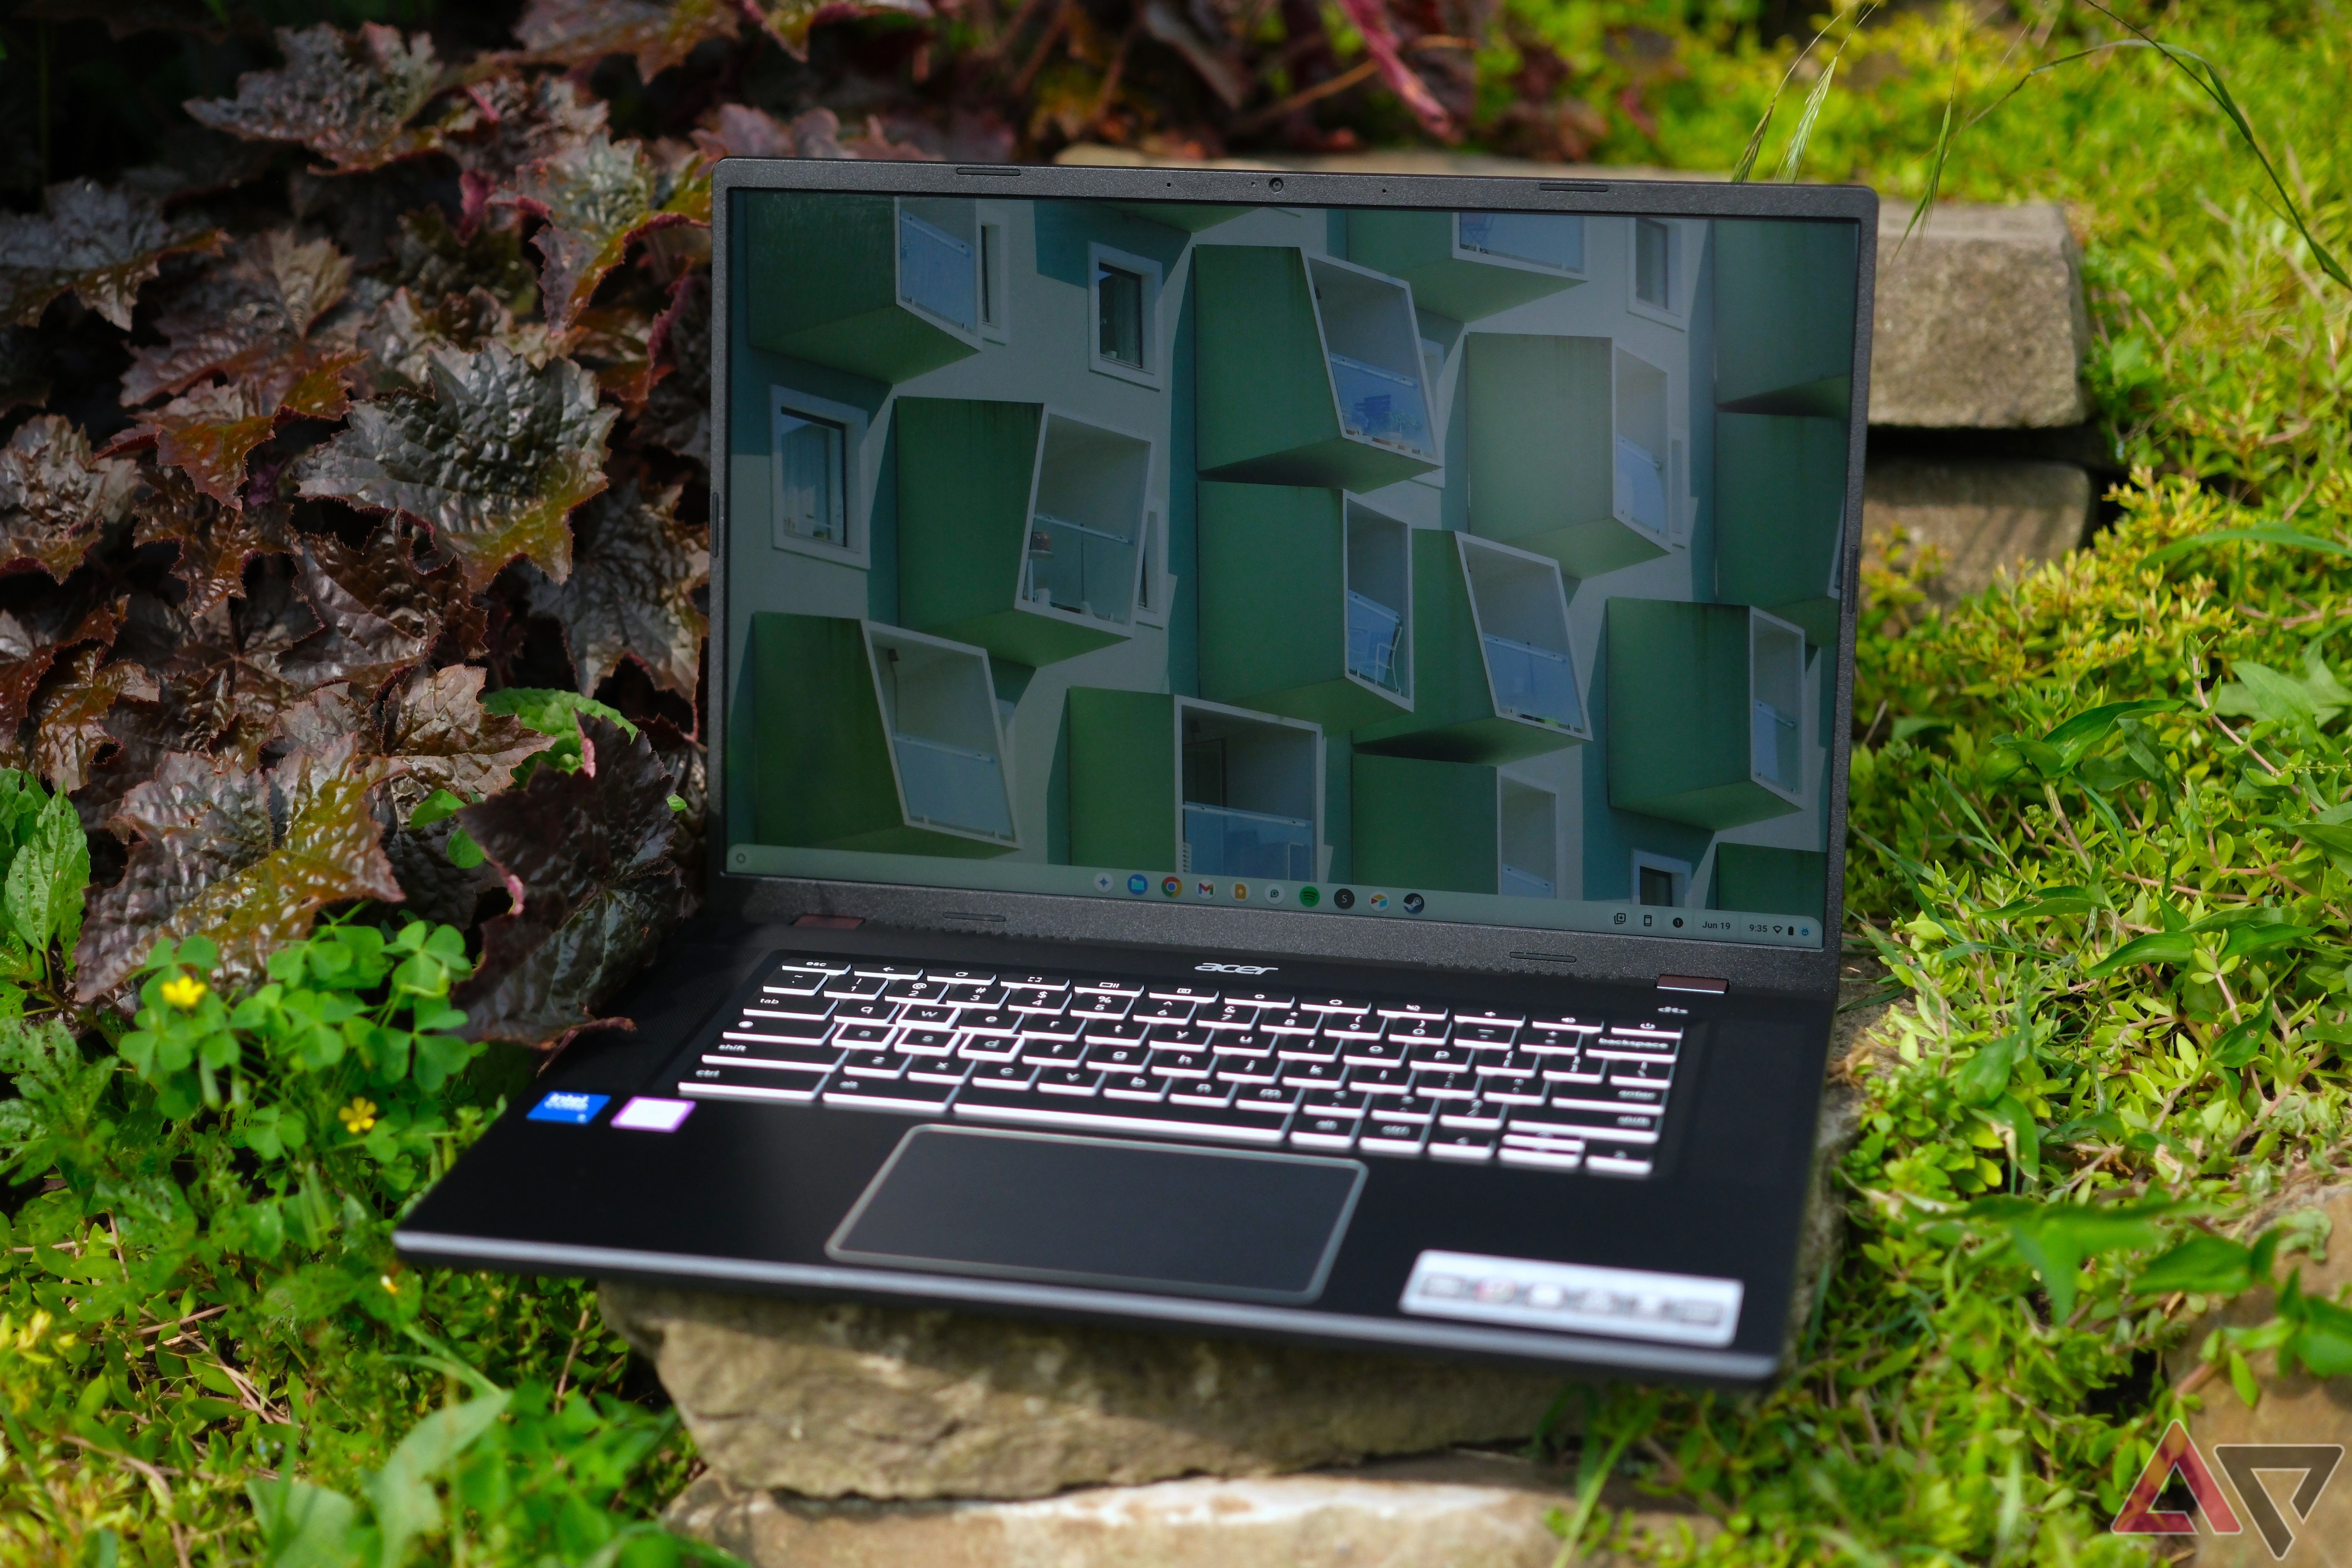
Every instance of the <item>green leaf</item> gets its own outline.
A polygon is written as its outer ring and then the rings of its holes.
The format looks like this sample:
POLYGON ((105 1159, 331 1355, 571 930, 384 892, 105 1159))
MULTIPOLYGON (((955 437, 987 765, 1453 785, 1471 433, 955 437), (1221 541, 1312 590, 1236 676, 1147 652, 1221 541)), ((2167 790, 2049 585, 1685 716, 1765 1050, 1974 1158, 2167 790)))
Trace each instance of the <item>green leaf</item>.
POLYGON ((489 1429, 508 1405, 511 1394, 503 1390, 446 1406, 417 1422, 364 1488, 382 1533, 379 1568, 400 1568, 415 1538, 440 1530, 443 1516, 431 1481, 469 1446, 489 1429))
POLYGON ((1975 1108, 1989 1107, 2005 1092, 2022 1046, 2022 1031, 2014 1031, 1984 1043, 1960 1068, 1955 1079, 1955 1092, 1962 1103, 1975 1108))
POLYGON ((2340 824, 2319 820, 2302 824, 2273 817, 2259 819, 2259 825, 2292 834, 2326 852, 2340 870, 2352 874, 2352 824, 2340 824))
POLYGON ((586 713, 618 726, 633 739, 638 732, 636 726, 615 710, 585 695, 561 689, 506 688, 485 695, 480 701, 486 712, 512 717, 541 734, 560 738, 576 738, 579 733, 579 717, 586 713))
POLYGON ((2086 914, 2104 907, 2098 896, 2090 889, 2077 886, 2062 885, 2041 888, 2031 897, 1985 911, 1987 918, 1996 919, 2086 914))
POLYGON ((2253 1249, 2220 1237, 2198 1234, 2153 1259, 2133 1280, 2131 1289, 2141 1296, 2187 1293, 2211 1296, 2233 1296, 2248 1289, 2256 1279, 2253 1249))
POLYGON ((485 712, 511 717, 539 733, 555 738, 556 744, 525 760, 515 769, 514 781, 518 786, 528 784, 543 764, 567 773, 578 771, 583 762, 580 720, 591 716, 618 727, 630 739, 637 738, 638 727, 618 711, 593 699, 567 689, 509 688, 486 695, 481 700, 485 712))
POLYGON ((2142 560, 2147 563, 2171 559, 2205 546, 2233 542, 2270 543, 2311 550, 2344 557, 2352 557, 2352 548, 2336 541, 2277 526, 2209 531, 2184 538, 2148 552, 2142 560))
POLYGON ((362 1560, 352 1542, 358 1507, 349 1496, 283 1475, 276 1480, 248 1480, 246 1489, 261 1537, 262 1561, 267 1568, 356 1568, 362 1560))
POLYGON ((2089 977, 2099 978, 2137 964, 2148 963, 2185 964, 2195 952, 2195 938, 2188 931, 2167 931, 2147 934, 2127 942, 2084 971, 2089 977))
POLYGON ((2326 1378, 2352 1373, 2352 1311, 2326 1300, 2303 1294, 2299 1268, 2279 1293, 2278 1318, 2292 1328, 2280 1348, 2282 1362, 2298 1361, 2312 1376, 2326 1378))
POLYGON ((2058 754, 2062 771, 2072 771, 2090 748, 2103 741, 2124 718, 2174 710, 2179 704, 2171 700, 2145 699, 2104 705, 2066 720, 2047 732, 2042 742, 2058 754))
POLYGON ((1979 1226, 2005 1232, 2019 1253, 2042 1279, 2051 1300, 2053 1321, 2063 1323, 2072 1315, 2078 1292, 2079 1269, 2085 1259, 2099 1253, 2153 1246, 2156 1239, 2153 1220, 2178 1212, 2179 1205, 2167 1201, 2104 1209, 2069 1202, 2049 1204, 2028 1198, 2002 1196, 1978 1200, 1960 1215, 1979 1226))
POLYGON ((54 942, 70 955, 79 935, 90 866, 88 839, 73 804, 62 794, 49 797, 8 867, 0 900, 8 922, 29 949, 41 953, 54 942))
POLYGON ((2320 934, 2316 930, 2281 921, 2272 920, 2231 924, 2221 955, 2224 958, 2255 956, 2287 949, 2308 949, 2315 945, 2313 939, 2320 934))
POLYGON ((2264 1018, 2259 1015, 2232 1027, 2215 1043, 2210 1054, 2213 1065, 2233 1071, 2242 1069, 2259 1056, 2266 1044, 2264 1018))
POLYGON ((409 819, 410 828, 423 828, 454 815, 464 808, 469 803, 446 788, 437 788, 415 806, 409 819))
POLYGON ((2239 680, 2218 687, 2215 692, 2215 709, 2225 715, 2250 717, 2283 725, 2315 728, 2336 710, 2323 706, 2308 686, 2259 662, 2241 659, 2234 668, 2239 680))
POLYGON ((2235 1347, 2227 1352, 2228 1374, 2232 1388, 2245 1407, 2252 1409, 2259 1404, 2261 1394, 2260 1384, 2244 1354, 2235 1347))
POLYGON ((1985 1112, 2010 1133, 2016 1169, 2021 1177, 2031 1179, 2038 1177, 2041 1145, 2039 1126, 2031 1110, 2014 1096, 2004 1093, 1985 1112))

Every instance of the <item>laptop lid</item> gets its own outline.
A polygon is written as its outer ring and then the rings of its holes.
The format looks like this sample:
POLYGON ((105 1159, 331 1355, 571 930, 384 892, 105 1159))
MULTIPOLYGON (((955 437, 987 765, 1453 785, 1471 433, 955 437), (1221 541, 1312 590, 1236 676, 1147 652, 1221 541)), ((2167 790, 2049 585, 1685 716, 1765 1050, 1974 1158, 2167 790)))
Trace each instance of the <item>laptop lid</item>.
POLYGON ((1249 957, 1321 956, 1648 984, 1664 974, 1819 995, 1835 987, 1875 196, 1852 188, 730 160, 719 165, 715 212, 711 808, 713 901, 755 921, 831 916, 915 929, 1155 943, 1249 957))

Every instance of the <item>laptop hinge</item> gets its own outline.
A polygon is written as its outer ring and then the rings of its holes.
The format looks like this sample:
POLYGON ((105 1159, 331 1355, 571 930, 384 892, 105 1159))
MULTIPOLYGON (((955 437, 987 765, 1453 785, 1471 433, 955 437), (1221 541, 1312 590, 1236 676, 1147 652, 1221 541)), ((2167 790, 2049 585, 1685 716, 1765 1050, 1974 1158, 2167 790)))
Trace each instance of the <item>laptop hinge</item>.
POLYGON ((791 923, 795 927, 842 930, 856 929, 864 923, 864 917, 804 913, 795 917, 791 923))
POLYGON ((1656 988, 1663 990, 1720 994, 1727 991, 1727 982, 1723 978, 1670 974, 1662 974, 1657 978, 1656 988))

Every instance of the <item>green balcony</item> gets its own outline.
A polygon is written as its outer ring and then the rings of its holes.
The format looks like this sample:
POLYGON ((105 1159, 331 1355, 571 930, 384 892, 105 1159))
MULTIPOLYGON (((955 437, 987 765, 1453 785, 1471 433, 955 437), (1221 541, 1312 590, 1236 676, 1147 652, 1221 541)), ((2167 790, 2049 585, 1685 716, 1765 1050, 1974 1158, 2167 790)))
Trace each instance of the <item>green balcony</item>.
POLYGON ((1468 336, 1465 363, 1470 527, 1478 535, 1547 555, 1578 579, 1600 575, 1665 554, 1675 538, 1686 482, 1679 441, 1673 434, 1667 374, 1606 338, 1473 332, 1468 336))
POLYGON ((1357 728, 1356 745, 1386 753, 1461 762, 1502 763, 1579 745, 1590 739, 1583 696, 1569 637, 1566 592, 1558 565, 1549 559, 1463 533, 1417 529, 1412 532, 1413 587, 1413 712, 1357 728))
POLYGON ((1338 732, 1410 712, 1412 708, 1412 584, 1411 528, 1357 498, 1330 489, 1207 482, 1200 488, 1201 689, 1210 699, 1311 721, 1338 732))
POLYGON ((1320 879, 1323 869, 1323 731, 1314 724, 1186 697, 1075 687, 1067 694, 1070 853, 1075 864, 1213 877, 1305 882, 1320 879))
POLYGON ((747 260, 748 336, 752 346, 895 384, 979 352, 981 261, 976 206, 971 199, 763 192, 742 197, 747 260))
POLYGON ((1020 847, 1005 761, 1007 752, 988 655, 980 648, 857 619, 763 613, 752 616, 750 648, 752 834, 763 844, 972 858, 1001 856, 1020 847))
POLYGON ((896 402, 900 619, 916 629, 984 647, 1000 658, 1034 667, 1066 659, 1131 637, 1141 583, 1141 558, 1152 451, 1149 441, 1029 403, 909 397, 896 402))
POLYGON ((1200 245, 1192 252, 1198 309, 1198 468, 1202 478, 1256 484, 1297 485, 1368 492, 1439 468, 1411 290, 1395 279, 1293 247, 1200 245))
POLYGON ((1410 283, 1417 307, 1469 322, 1576 287, 1585 280, 1585 225, 1581 216, 1363 209, 1349 214, 1349 258, 1410 283))
POLYGON ((1717 847, 1712 907, 1748 913, 1800 915, 1824 921, 1828 857, 1822 852, 1717 842, 1717 847))
POLYGON ((1857 268, 1855 226, 1845 223, 1809 223, 1780 220, 1718 220, 1713 225, 1717 405, 1726 411, 1848 419, 1852 396, 1853 329, 1857 268))
POLYGON ((1717 831, 1796 812, 1803 805, 1806 748, 1803 731, 1804 632, 1791 623, 1746 605, 1612 597, 1606 605, 1608 790, 1612 807, 1717 831))
POLYGON ((1717 597, 1727 602, 1756 605, 1801 626, 1815 647, 1834 647, 1839 631, 1849 429, 1843 421, 1818 417, 1726 413, 1717 416, 1715 494, 1717 597))
POLYGON ((1358 752, 1352 765, 1353 876, 1360 881, 1504 896, 1549 899, 1562 896, 1559 844, 1560 803, 1552 790, 1506 775, 1490 766, 1358 752))

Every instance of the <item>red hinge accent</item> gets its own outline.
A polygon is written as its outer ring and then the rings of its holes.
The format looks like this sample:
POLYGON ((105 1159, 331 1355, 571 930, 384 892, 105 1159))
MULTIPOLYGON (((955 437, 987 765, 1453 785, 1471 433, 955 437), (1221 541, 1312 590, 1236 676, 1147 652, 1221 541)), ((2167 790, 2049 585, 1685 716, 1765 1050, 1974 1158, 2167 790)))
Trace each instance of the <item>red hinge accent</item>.
POLYGON ((1675 991, 1720 994, 1727 991, 1727 982, 1720 978, 1663 974, 1658 977, 1656 984, 1658 989, 1675 991))
POLYGON ((850 930, 863 925, 864 917, 814 914, 803 914, 794 918, 793 926, 835 930, 850 930))

